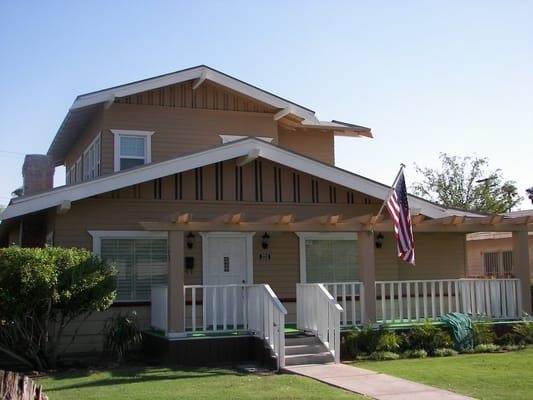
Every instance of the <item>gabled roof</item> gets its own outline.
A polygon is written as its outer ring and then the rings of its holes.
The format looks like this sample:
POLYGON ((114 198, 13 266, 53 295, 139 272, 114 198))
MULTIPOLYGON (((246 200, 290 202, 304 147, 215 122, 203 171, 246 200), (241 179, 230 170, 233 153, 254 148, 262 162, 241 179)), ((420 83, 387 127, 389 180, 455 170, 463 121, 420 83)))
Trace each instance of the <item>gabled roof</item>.
POLYGON ((369 128, 337 121, 327 122, 317 120, 314 111, 280 97, 216 70, 204 65, 203 65, 139 81, 102 90, 78 96, 70 108, 49 148, 48 153, 56 166, 63 164, 65 155, 77 136, 98 110, 113 103, 115 99, 188 81, 194 80, 193 89, 199 87, 204 81, 208 80, 241 94, 271 106, 279 110, 273 117, 277 120, 289 115, 293 115, 299 119, 302 126, 312 128, 329 129, 342 136, 363 136, 372 137, 369 128))
MULTIPOLYGON (((379 199, 387 198, 390 190, 388 186, 288 150, 253 137, 249 137, 164 161, 126 170, 78 184, 60 187, 48 192, 13 199, 10 204, 0 216, 4 220, 20 216, 58 206, 66 202, 71 202, 119 189, 143 182, 190 170, 223 161, 247 156, 254 157, 259 157, 346 187, 351 189, 379 199)), ((420 210, 420 214, 433 218, 442 218, 451 215, 447 209, 414 196, 408 196, 411 208, 420 210)), ((463 212, 460 215, 475 215, 463 212)), ((457 210, 452 215, 458 215, 457 210)))

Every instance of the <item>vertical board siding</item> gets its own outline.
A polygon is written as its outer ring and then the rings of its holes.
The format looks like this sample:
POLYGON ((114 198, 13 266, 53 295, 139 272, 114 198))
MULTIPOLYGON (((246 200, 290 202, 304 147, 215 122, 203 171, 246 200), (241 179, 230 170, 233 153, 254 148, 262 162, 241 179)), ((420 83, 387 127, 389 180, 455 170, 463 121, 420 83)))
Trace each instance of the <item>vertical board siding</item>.
POLYGON ((138 94, 115 99, 115 103, 120 104, 145 105, 168 107, 191 108, 214 110, 248 112, 271 113, 277 111, 274 107, 261 103, 256 100, 246 97, 214 83, 210 82, 204 82, 200 87, 195 90, 192 89, 194 81, 188 81, 138 94))

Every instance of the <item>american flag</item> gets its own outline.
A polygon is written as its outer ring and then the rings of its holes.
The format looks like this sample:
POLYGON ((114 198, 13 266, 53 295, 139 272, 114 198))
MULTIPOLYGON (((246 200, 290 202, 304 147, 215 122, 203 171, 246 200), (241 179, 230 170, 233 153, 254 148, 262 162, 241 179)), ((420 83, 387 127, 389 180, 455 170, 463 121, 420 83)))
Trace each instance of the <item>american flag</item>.
POLYGON ((403 260, 415 265, 415 259, 414 242, 411 219, 404 176, 402 170, 399 175, 392 193, 386 203, 386 207, 393 221, 395 236, 397 240, 397 244, 398 256, 403 260))

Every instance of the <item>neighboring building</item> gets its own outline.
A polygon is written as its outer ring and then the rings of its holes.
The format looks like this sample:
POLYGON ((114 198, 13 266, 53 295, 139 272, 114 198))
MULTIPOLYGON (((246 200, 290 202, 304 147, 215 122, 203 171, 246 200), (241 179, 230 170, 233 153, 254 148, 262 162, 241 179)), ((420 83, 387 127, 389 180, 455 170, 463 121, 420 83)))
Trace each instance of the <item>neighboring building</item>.
MULTIPOLYGON (((471 277, 512 277, 516 275, 513 259, 513 241, 511 232, 480 232, 467 235, 467 274, 471 277)), ((505 216, 517 219, 529 219, 533 220, 533 209, 506 213, 505 216)), ((532 277, 533 275, 533 232, 529 232, 529 261, 532 277)))
MULTIPOLYGON (((410 195, 416 247, 416 268, 398 259, 391 220, 378 212, 390 191, 389 187, 334 166, 334 136, 372 138, 370 129, 349 123, 319 121, 313 111, 210 68, 201 66, 83 95, 75 99, 50 146, 47 156, 27 156, 24 165, 24 196, 12 200, 1 216, 0 239, 4 245, 37 246, 47 244, 88 248, 119 265, 117 302, 108 313, 95 314, 82 329, 76 350, 99 348, 102 322, 114 310, 136 309, 144 329, 151 325, 163 330, 167 338, 190 338, 191 333, 236 330, 251 332, 265 339, 283 363, 282 325, 287 321, 312 330, 326 343, 334 343, 339 330, 330 312, 313 305, 330 296, 312 286, 296 286, 301 283, 328 282, 332 296, 323 307, 330 307, 337 298, 344 310, 340 324, 351 326, 373 320, 413 322, 455 310, 509 319, 532 307, 528 298, 520 298, 518 286, 529 283, 527 248, 523 240, 532 222, 447 209, 410 195), (502 310, 500 294, 480 303, 477 296, 481 286, 459 280, 467 276, 465 234, 480 231, 513 231, 519 281, 507 279, 508 297, 502 310), (66 186, 51 189, 53 167, 66 166, 66 186), (328 334, 320 333, 325 323, 328 334)), ((179 352, 184 355, 193 347, 190 343, 179 352)))

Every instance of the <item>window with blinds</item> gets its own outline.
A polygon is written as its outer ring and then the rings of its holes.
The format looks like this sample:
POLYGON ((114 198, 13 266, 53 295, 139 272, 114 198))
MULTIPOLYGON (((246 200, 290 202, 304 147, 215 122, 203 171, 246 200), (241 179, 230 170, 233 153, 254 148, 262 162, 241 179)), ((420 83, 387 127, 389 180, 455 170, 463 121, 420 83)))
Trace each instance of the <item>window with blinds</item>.
POLYGON ((168 264, 167 245, 167 239, 102 239, 101 244, 101 257, 115 263, 118 269, 117 284, 117 301, 143 301, 150 300, 152 285, 163 284, 167 283, 168 264))
POLYGON ((484 271, 485 275, 492 276, 507 275, 511 275, 513 271, 513 264, 512 251, 503 251, 499 252, 489 252, 483 253, 483 259, 484 271))
POLYGON ((305 240, 306 270, 306 280, 309 283, 324 282, 335 282, 354 281, 358 280, 357 247, 355 240, 324 240, 305 240))

